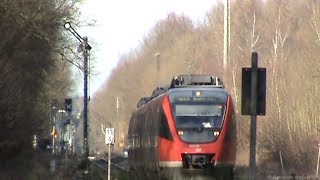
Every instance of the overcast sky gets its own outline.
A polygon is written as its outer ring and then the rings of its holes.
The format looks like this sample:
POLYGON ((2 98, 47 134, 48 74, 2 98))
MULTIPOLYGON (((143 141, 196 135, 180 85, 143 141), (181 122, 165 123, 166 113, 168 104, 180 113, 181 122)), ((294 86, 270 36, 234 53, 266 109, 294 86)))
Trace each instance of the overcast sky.
POLYGON ((93 40, 95 45, 92 50, 94 53, 95 59, 94 61, 95 71, 98 75, 91 77, 90 86, 90 94, 94 93, 107 79, 112 69, 116 66, 120 56, 128 52, 132 49, 135 49, 143 38, 151 29, 157 21, 166 18, 168 13, 173 12, 189 16, 194 22, 202 21, 206 13, 212 6, 216 0, 112 0, 86 0, 86 3, 82 7, 81 11, 84 19, 88 19, 88 18, 96 20, 96 27, 82 28, 76 30, 83 36, 87 36, 90 44, 93 40))

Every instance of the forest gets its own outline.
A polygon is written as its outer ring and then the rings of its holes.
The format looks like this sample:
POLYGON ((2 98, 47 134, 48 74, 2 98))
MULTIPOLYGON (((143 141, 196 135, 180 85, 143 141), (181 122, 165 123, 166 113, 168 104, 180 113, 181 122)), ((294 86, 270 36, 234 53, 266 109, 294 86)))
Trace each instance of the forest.
MULTIPOLYGON (((237 166, 248 166, 249 161, 250 117, 241 115, 241 68, 251 66, 251 54, 256 51, 259 55, 259 66, 267 68, 267 102, 266 115, 257 117, 257 164, 259 173, 270 173, 281 174, 282 167, 285 174, 297 173, 304 174, 315 174, 320 136, 319 106, 317 102, 319 98, 319 75, 320 21, 320 6, 319 1, 311 0, 289 0, 285 1, 273 0, 242 0, 240 1, 231 1, 231 21, 230 56, 228 60, 226 75, 222 80, 235 100, 238 133, 237 166)), ((223 78, 223 9, 223 1, 219 1, 206 14, 205 19, 199 23, 194 22, 188 17, 182 14, 170 13, 166 18, 156 22, 153 28, 143 39, 138 47, 121 57, 120 61, 102 88, 92 97, 90 117, 90 138, 91 147, 103 151, 104 147, 103 143, 104 137, 100 130, 101 124, 120 128, 117 132, 117 150, 125 147, 127 130, 131 113, 135 108, 140 98, 146 96, 151 96, 152 91, 158 86, 164 86, 169 84, 173 76, 181 74, 213 74, 223 78)))

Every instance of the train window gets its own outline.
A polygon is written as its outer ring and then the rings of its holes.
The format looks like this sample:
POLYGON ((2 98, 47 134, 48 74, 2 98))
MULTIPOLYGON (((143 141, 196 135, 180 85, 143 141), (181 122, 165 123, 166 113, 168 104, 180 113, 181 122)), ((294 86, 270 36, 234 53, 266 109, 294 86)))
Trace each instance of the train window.
POLYGON ((217 134, 221 129, 222 127, 225 111, 225 105, 209 104, 194 104, 172 104, 175 125, 179 133, 179 137, 180 137, 182 141, 190 143, 206 143, 215 141, 219 135, 219 133, 217 134))
POLYGON ((165 115, 163 112, 163 110, 161 110, 160 128, 159 135, 162 139, 163 138, 173 141, 173 138, 171 133, 169 127, 166 116, 165 115))
POLYGON ((175 104, 173 107, 174 116, 176 126, 178 129, 183 128, 195 128, 199 127, 208 128, 221 128, 223 120, 224 110, 224 106, 220 105, 195 105, 189 104, 191 105, 181 104, 175 104))

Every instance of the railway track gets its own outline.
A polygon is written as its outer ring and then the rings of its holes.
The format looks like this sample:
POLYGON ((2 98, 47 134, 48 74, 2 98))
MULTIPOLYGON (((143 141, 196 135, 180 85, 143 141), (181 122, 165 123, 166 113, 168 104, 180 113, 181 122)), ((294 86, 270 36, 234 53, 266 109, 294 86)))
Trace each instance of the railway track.
MULTIPOLYGON (((128 163, 127 158, 124 157, 119 155, 113 155, 111 158, 111 167, 122 171, 129 172, 128 163)), ((108 159, 102 158, 98 158, 100 159, 89 159, 92 164, 106 171, 107 171, 108 165, 108 159)))
MULTIPOLYGON (((127 158, 119 155, 113 155, 111 158, 111 169, 124 174, 130 174, 128 165, 128 161, 127 158)), ((301 176, 297 175, 285 176, 275 176, 277 175, 272 176, 268 175, 270 176, 264 175, 266 176, 261 176, 257 175, 258 177, 268 180, 281 180, 279 179, 286 180, 302 180, 306 179, 311 180, 320 180, 320 178, 319 177, 311 176, 301 176)), ((107 171, 108 167, 108 159, 103 158, 100 158, 96 159, 90 159, 90 162, 94 165, 100 169, 104 171, 107 171)), ((239 179, 245 179, 246 175, 240 175, 242 174, 236 171, 235 177, 235 180, 239 179)))

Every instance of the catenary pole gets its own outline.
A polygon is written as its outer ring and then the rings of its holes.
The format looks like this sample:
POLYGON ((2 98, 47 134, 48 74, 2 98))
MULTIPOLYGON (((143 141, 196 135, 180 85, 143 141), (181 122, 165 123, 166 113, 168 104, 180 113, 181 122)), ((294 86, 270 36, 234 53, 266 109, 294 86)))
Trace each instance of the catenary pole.
POLYGON ((227 64, 229 60, 230 42, 230 3, 231 5, 230 0, 224 0, 224 40, 223 57, 223 78, 226 83, 227 81, 227 64))

